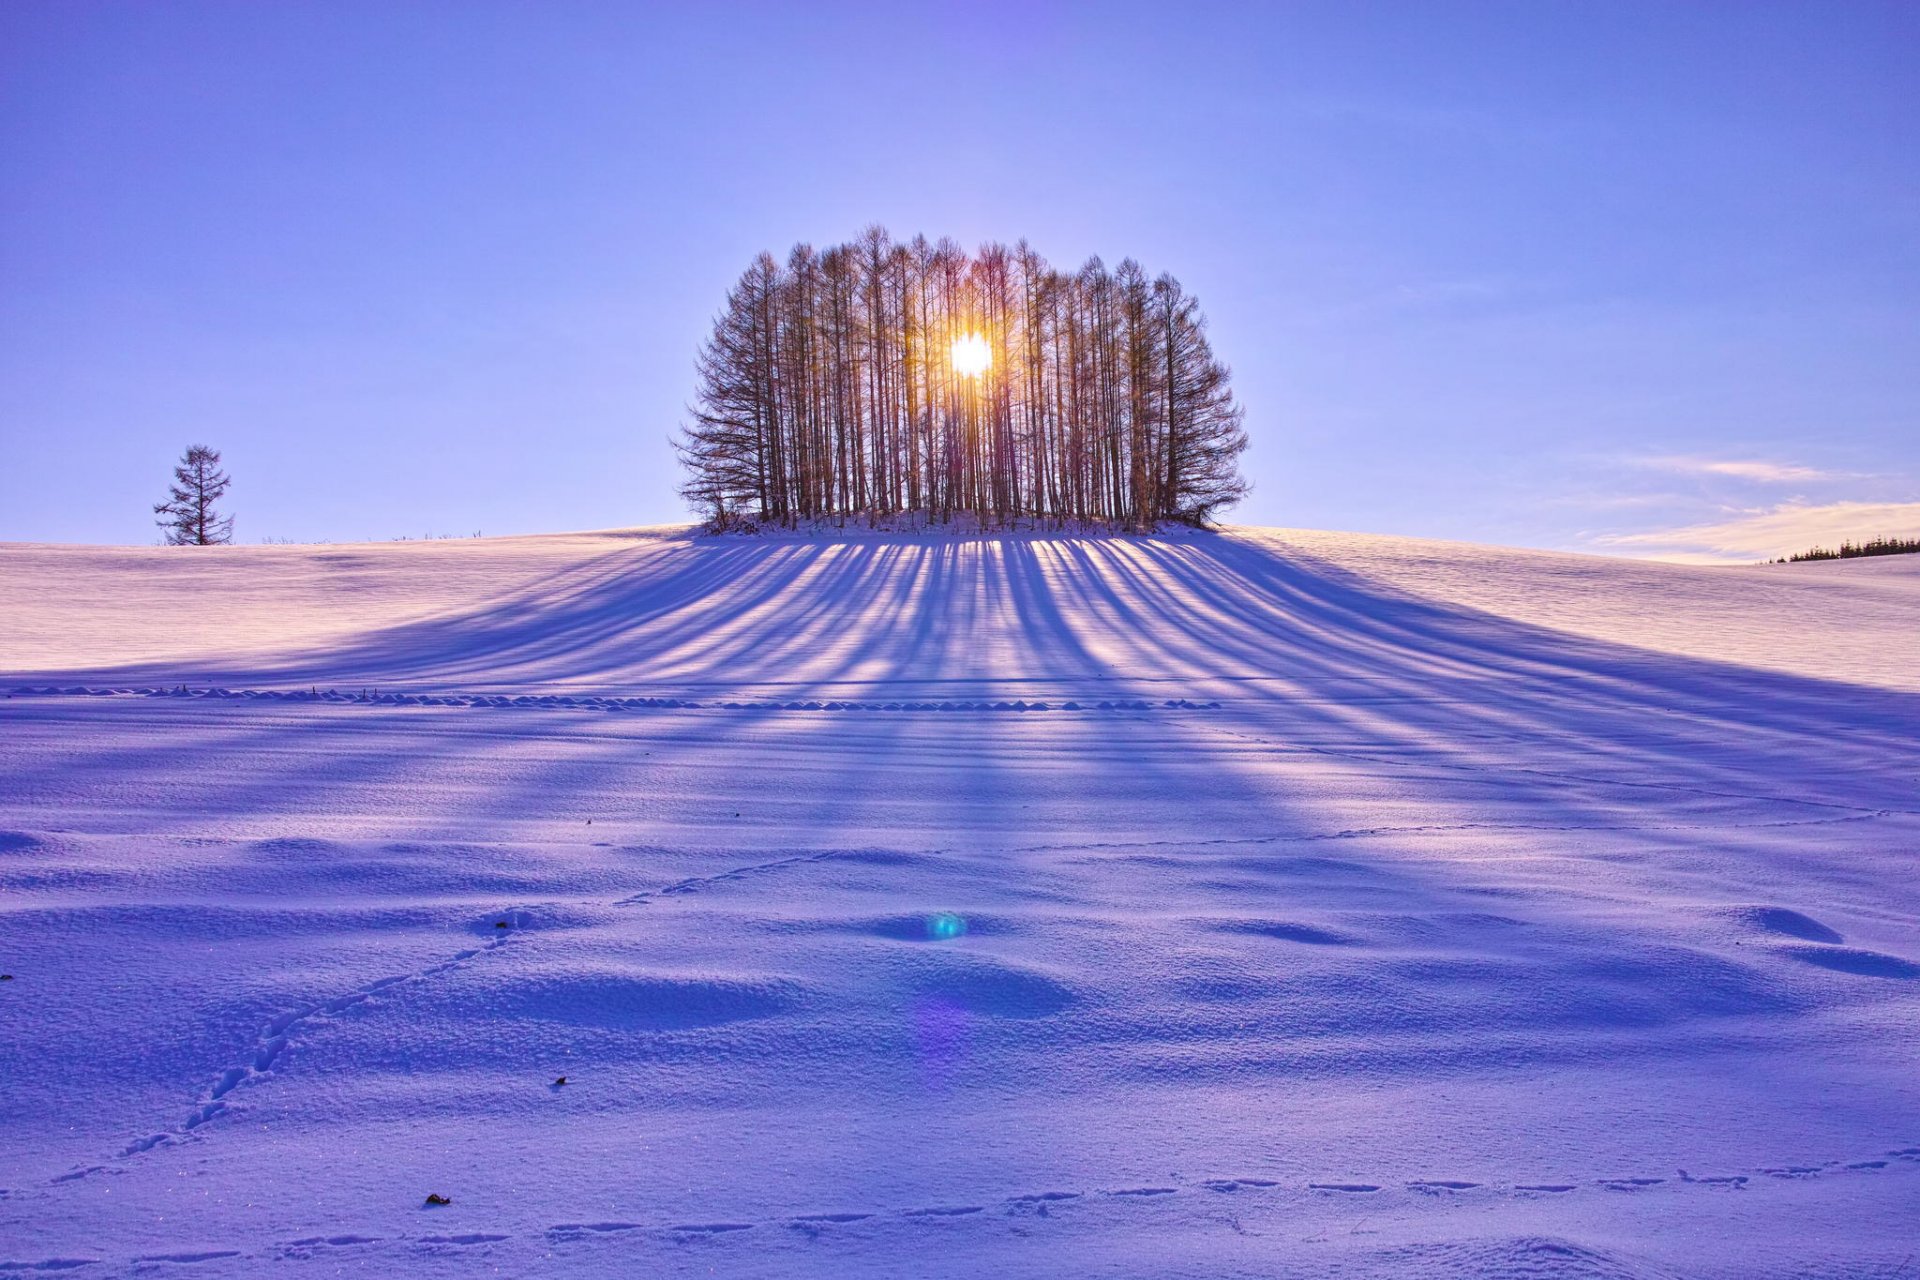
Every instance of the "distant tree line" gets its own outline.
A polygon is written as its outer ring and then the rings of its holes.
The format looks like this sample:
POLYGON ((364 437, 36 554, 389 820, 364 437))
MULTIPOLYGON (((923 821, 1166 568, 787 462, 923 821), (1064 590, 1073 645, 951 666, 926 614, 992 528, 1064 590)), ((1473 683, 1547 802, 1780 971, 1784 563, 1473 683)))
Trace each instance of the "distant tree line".
POLYGON ((989 244, 970 257, 950 240, 897 243, 876 226, 853 242, 821 251, 799 244, 783 265, 762 253, 730 292, 697 361, 698 391, 676 447, 689 472, 681 494, 718 525, 915 513, 937 523, 967 512, 989 526, 1019 520, 1103 522, 1141 529, 1166 521, 1201 524, 1247 492, 1236 463, 1247 442, 1226 367, 1213 357, 1198 304, 1170 274, 1151 278, 1131 258, 1110 270, 1096 257, 1074 272, 1057 271, 1026 245, 989 244))
POLYGON ((1920 539, 1906 539, 1877 537, 1858 544, 1844 540, 1837 551, 1815 546, 1807 552, 1793 554, 1769 563, 1787 563, 1841 559, 1861 557, 1920 553, 1920 539))

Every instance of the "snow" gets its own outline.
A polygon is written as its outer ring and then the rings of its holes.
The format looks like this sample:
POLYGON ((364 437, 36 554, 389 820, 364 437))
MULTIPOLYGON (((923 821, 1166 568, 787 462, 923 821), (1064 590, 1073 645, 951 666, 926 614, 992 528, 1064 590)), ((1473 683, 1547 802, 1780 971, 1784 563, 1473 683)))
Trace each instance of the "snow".
POLYGON ((1116 1275, 1865 1276, 1911 1267, 1920 1199, 1920 659, 1920 557, 1727 570, 1320 532, 1245 529, 1157 538, 917 536, 706 538, 665 530, 312 548, 0 548, 0 893, 1 1267, 109 1275, 1116 1275))

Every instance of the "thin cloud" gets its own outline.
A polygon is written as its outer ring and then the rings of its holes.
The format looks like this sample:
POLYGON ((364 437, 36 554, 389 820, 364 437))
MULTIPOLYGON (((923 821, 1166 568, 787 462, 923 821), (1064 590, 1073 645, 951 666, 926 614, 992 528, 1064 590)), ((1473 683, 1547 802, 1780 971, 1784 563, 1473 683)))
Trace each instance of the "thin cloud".
POLYGON ((1579 494, 1548 496, 1540 499, 1541 505, 1576 510, 1605 511, 1639 509, 1654 507, 1669 507, 1689 501, 1689 495, 1662 492, 1639 494, 1579 494))
POLYGON ((1843 541, 1861 541, 1878 536, 1906 538, 1920 537, 1920 502, 1873 502, 1845 501, 1818 505, 1788 503, 1721 521, 1638 533, 1603 536, 1594 541, 1603 546, 1643 549, 1655 558, 1699 562, 1716 560, 1745 561, 1783 556, 1817 546, 1836 547, 1843 541))
POLYGON ((1643 465, 1663 470, 1689 474, 1719 475, 1759 483, 1790 483, 1834 479, 1834 473, 1806 466, 1755 459, 1716 459, 1681 456, 1660 456, 1641 460, 1643 465))

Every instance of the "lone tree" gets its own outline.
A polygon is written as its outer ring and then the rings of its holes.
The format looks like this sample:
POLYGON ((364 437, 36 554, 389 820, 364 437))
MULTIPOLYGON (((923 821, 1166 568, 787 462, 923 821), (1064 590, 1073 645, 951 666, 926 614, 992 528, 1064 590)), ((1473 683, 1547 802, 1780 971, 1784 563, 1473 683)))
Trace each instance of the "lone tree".
POLYGON ((233 518, 220 516, 214 506, 230 486, 230 478, 219 470, 220 454, 207 446, 196 444, 189 447, 174 470, 175 481, 171 487, 169 499, 153 507, 167 545, 207 545, 224 544, 231 542, 233 518))
POLYGON ((1110 270, 1097 257, 1072 273, 1055 270, 1026 245, 987 244, 972 258, 949 240, 897 243, 876 226, 852 243, 825 250, 797 245, 784 265, 763 253, 730 292, 697 362, 698 391, 676 446, 688 473, 681 494, 719 526, 748 518, 785 525, 808 519, 916 514, 936 524, 966 514, 990 526, 1021 520, 1098 522, 1145 530, 1167 521, 1203 525, 1247 492, 1236 462, 1247 440, 1226 367, 1213 357, 1197 302, 1169 274, 1151 278, 1131 259, 1110 270))

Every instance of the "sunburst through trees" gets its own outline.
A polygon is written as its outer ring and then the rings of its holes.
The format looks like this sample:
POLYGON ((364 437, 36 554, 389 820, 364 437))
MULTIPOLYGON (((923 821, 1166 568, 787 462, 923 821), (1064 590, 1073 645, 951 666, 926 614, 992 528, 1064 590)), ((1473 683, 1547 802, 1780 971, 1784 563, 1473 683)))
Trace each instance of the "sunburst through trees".
POLYGON ((1027 246, 988 245, 970 257, 949 240, 896 243, 872 227, 858 241, 823 251, 796 245, 784 267, 763 253, 735 285, 698 360, 698 394, 676 446, 689 472, 681 493, 716 524, 915 515, 937 523, 968 513, 987 526, 1022 521, 1109 523, 1138 530, 1169 521, 1202 524, 1246 493, 1236 465, 1247 440, 1225 367, 1213 357, 1198 304, 1169 274, 1150 279, 1130 258, 1111 271, 1097 258, 1071 274, 1055 270, 1027 246))

